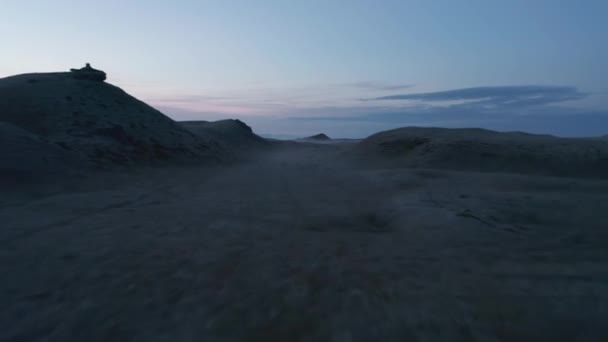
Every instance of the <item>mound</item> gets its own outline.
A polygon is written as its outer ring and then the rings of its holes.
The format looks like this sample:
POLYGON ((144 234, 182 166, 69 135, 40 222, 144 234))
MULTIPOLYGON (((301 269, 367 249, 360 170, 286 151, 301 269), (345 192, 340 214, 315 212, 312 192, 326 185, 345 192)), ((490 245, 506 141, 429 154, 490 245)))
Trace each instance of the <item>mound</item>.
POLYGON ((198 136, 206 137, 210 137, 216 140, 220 143, 229 148, 234 148, 238 150, 262 147, 269 144, 267 140, 255 134, 251 128, 240 120, 235 120, 230 119, 212 122, 202 121, 188 121, 180 122, 181 125, 198 136))
POLYGON ((205 139, 192 133, 161 113, 118 88, 89 75, 95 75, 100 71, 94 70, 57 73, 25 74, 0 79, 0 121, 11 123, 67 149, 81 153, 97 164, 115 163, 126 164, 136 162, 178 158, 217 159, 222 155, 218 145, 211 139, 205 139))
POLYGON ((304 138, 302 139, 305 140, 318 140, 322 141, 331 140, 330 137, 323 133, 319 133, 321 134, 318 134, 304 138))
POLYGON ((17 182, 48 179, 56 176, 70 174, 71 170, 84 166, 78 155, 74 153, 42 139, 16 126, 6 123, 0 122, 0 184, 9 184, 17 182))
POLYGON ((572 138, 561 138, 544 135, 536 135, 517 132, 502 133, 480 129, 451 129, 410 127, 381 132, 373 135, 362 141, 356 149, 360 156, 364 155, 395 166, 456 169, 489 172, 509 172, 561 176, 584 177, 608 177, 608 142, 596 139, 572 138))

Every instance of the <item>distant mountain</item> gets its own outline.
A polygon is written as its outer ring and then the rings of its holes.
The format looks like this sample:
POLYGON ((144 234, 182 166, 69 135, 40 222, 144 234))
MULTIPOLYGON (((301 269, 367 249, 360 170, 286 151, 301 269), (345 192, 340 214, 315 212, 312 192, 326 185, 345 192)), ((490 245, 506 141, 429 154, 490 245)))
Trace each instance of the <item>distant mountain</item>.
POLYGON ((304 138, 302 139, 305 140, 319 140, 323 141, 327 140, 331 140, 331 138, 325 134, 323 133, 319 133, 321 134, 318 134, 304 138))

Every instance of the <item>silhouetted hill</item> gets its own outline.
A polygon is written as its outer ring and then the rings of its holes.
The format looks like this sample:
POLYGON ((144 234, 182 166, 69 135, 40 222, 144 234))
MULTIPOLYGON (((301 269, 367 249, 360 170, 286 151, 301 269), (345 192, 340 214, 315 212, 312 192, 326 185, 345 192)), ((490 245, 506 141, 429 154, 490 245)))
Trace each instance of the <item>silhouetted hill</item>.
POLYGON ((442 168, 491 172, 512 172, 561 176, 608 177, 608 141, 590 138, 562 138, 546 135, 537 135, 518 132, 501 133, 483 129, 455 129, 407 127, 377 133, 362 141, 356 148, 359 155, 374 158, 388 165, 411 167, 442 168))
POLYGON ((180 125, 197 135, 214 139, 234 152, 267 146, 270 144, 267 140, 255 134, 249 126, 239 120, 228 119, 213 122, 203 121, 185 121, 179 122, 180 125))
POLYGON ((319 140, 321 141, 330 140, 330 137, 323 133, 322 133, 303 138, 303 140, 319 140))
POLYGON ((119 88, 98 79, 75 77, 76 73, 60 72, 58 73, 46 73, 24 74, 0 79, 0 120, 15 125, 52 143, 59 145, 64 149, 81 155, 98 165, 109 164, 128 164, 136 162, 176 159, 219 160, 224 153, 214 139, 193 134, 157 110, 131 96, 119 88))

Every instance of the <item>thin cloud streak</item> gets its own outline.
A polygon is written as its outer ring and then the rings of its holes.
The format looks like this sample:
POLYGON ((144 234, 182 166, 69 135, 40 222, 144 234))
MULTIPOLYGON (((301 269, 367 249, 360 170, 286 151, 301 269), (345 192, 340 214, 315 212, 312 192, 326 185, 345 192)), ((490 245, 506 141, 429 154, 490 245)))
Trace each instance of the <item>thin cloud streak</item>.
POLYGON ((473 101, 472 103, 486 106, 519 107, 536 106, 568 101, 578 100, 586 98, 589 94, 580 92, 576 87, 568 86, 549 86, 528 85, 524 86, 504 86, 482 87, 467 88, 444 91, 424 93, 403 94, 378 97, 366 100, 368 101, 405 100, 432 102, 455 101, 473 101))
POLYGON ((154 101, 161 102, 171 103, 172 102, 177 102, 181 103, 188 102, 215 101, 233 100, 234 98, 231 97, 217 96, 193 95, 186 95, 182 96, 165 97, 155 98, 154 101))
POLYGON ((356 88, 360 88, 372 90, 386 90, 384 91, 393 90, 398 90, 409 89, 415 86, 411 84, 388 84, 383 82, 369 81, 362 81, 360 82, 356 82, 348 85, 356 88))

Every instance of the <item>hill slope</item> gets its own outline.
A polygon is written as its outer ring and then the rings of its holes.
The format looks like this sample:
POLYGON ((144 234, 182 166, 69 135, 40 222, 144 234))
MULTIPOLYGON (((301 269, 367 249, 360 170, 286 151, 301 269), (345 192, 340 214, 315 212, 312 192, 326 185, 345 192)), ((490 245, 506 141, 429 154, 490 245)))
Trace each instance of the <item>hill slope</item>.
POLYGON ((0 122, 0 185, 3 186, 8 184, 48 179, 58 175, 70 174, 72 170, 85 166, 79 155, 47 141, 14 125, 6 123, 0 122))
POLYGON ((489 172, 510 172, 561 176, 608 177, 608 141, 590 138, 561 138, 545 135, 536 135, 517 132, 502 133, 481 129, 454 129, 407 127, 377 133, 362 141, 356 148, 359 156, 371 157, 387 165, 413 167, 443 168, 489 172))
POLYGON ((73 73, 53 73, 25 74, 0 79, 0 121, 8 122, 60 146, 67 150, 79 153, 100 166, 108 163, 129 164, 135 162, 175 159, 187 159, 216 160, 221 158, 223 152, 213 139, 194 135, 169 118, 153 108, 131 96, 119 88, 101 81, 75 78, 73 73))
POLYGON ((180 125, 198 136, 211 138, 217 141, 221 144, 235 151, 247 150, 253 148, 268 146, 269 142, 265 139, 255 134, 249 126, 239 120, 228 119, 213 122, 203 121, 187 121, 179 122, 180 125))

